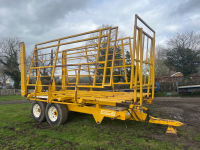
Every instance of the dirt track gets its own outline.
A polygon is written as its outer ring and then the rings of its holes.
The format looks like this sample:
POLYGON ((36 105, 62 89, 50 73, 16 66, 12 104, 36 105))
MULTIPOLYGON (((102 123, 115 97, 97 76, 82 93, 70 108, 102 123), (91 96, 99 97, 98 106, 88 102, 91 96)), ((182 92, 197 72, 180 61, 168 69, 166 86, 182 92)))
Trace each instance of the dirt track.
POLYGON ((155 117, 160 117, 164 119, 170 119, 179 121, 187 124, 184 126, 179 127, 175 128, 179 131, 177 136, 172 138, 167 136, 161 135, 155 133, 155 134, 148 135, 148 138, 152 138, 156 140, 160 140, 167 141, 175 143, 179 143, 180 142, 185 144, 185 149, 190 149, 188 148, 195 149, 200 149, 200 142, 194 139, 200 132, 200 98, 189 98, 183 97, 185 98, 179 97, 156 97, 154 100, 153 104, 149 105, 145 104, 150 110, 151 114, 155 117))
POLYGON ((159 111, 160 111, 166 114, 168 117, 173 118, 176 120, 178 120, 187 124, 193 126, 193 125, 198 126, 200 125, 200 98, 192 98, 170 97, 158 97, 160 98, 155 98, 154 103, 152 106, 158 107, 159 111), (158 106, 160 106, 160 110, 159 108, 158 106))

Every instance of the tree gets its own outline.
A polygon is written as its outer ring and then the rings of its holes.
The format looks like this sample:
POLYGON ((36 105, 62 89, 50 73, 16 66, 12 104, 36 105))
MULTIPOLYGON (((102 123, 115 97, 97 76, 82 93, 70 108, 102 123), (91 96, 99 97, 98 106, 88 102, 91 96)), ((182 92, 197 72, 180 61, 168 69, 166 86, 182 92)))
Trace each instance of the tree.
POLYGON ((13 79, 14 83, 14 87, 17 88, 18 88, 19 84, 21 80, 21 76, 19 68, 19 64, 18 60, 19 56, 19 45, 20 41, 18 37, 12 37, 10 38, 5 38, 0 42, 0 46, 1 54, 2 54, 0 58, 0 62, 4 67, 2 68, 2 72, 6 75, 13 79))
POLYGON ((183 48, 185 47, 178 46, 177 48, 173 48, 172 50, 166 52, 166 57, 165 64, 170 68, 174 68, 175 70, 180 72, 184 74, 183 75, 184 77, 188 77, 190 75, 194 73, 197 73, 197 69, 200 64, 200 52, 199 50, 197 51, 187 48, 183 48))
POLYGON ((0 63, 0 69, 1 67, 0 72, 0 81, 5 84, 7 79, 10 77, 6 75, 3 70, 5 69, 3 68, 5 68, 3 64, 0 63))
MULTIPOLYGON (((166 47, 165 51, 171 51, 175 48, 181 47, 185 49, 190 49, 194 51, 198 51, 200 48, 200 32, 186 31, 184 32, 179 32, 175 33, 172 37, 168 38, 168 40, 166 40, 166 47)), ((178 71, 173 67, 170 67, 169 70, 169 74, 171 71, 176 72, 178 71)))
POLYGON ((177 32, 175 35, 168 39, 166 43, 168 48, 171 49, 180 47, 187 48, 194 50, 196 50, 200 49, 200 33, 198 32, 194 33, 193 31, 189 32, 190 31, 187 31, 183 32, 177 32))
POLYGON ((157 45, 155 51, 155 77, 167 76, 169 71, 169 69, 165 64, 166 55, 166 51, 162 45, 157 45))

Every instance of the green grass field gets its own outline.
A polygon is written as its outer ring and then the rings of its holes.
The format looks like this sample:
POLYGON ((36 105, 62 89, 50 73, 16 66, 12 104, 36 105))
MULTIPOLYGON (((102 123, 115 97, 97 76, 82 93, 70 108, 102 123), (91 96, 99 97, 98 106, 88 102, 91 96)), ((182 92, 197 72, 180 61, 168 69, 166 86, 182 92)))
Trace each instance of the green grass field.
MULTIPOLYGON (((138 150, 143 149, 151 149, 155 150, 174 149, 178 150, 181 149, 185 149, 185 144, 183 144, 184 138, 179 138, 178 142, 173 140, 170 142, 165 139, 169 138, 165 134, 167 127, 163 125, 150 124, 144 127, 144 123, 139 122, 135 122, 127 121, 126 122, 128 128, 125 128, 125 121, 115 120, 113 121, 109 118, 105 118, 100 125, 96 124, 92 115, 76 113, 70 112, 67 123, 63 125, 57 126, 51 126, 46 122, 42 123, 38 123, 34 121, 31 117, 30 108, 31 104, 10 104, 8 105, 0 105, 0 149, 68 149, 120 149, 118 150, 127 149, 134 149, 138 150)), ((181 134, 178 136, 189 137, 184 131, 184 127, 179 127, 178 130, 181 134)), ((196 138, 197 142, 199 139, 199 133, 196 138)))
POLYGON ((20 96, 22 95, 12 95, 8 96, 0 96, 0 101, 5 101, 18 100, 25 100, 28 98, 24 97, 20 96))

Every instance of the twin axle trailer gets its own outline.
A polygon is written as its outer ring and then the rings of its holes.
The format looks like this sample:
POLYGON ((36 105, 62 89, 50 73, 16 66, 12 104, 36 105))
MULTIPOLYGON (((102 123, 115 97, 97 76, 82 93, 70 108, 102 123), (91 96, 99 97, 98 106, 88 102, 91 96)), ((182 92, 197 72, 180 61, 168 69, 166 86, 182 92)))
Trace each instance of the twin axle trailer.
POLYGON ((131 120, 167 125, 168 126, 167 133, 177 133, 173 126, 182 126, 183 123, 173 120, 155 118, 150 115, 148 109, 143 107, 143 103, 152 104, 154 96, 155 44, 155 31, 150 27, 137 15, 135 15, 135 21, 133 38, 129 37, 121 38, 118 35, 118 27, 107 27, 100 29, 53 40, 37 44, 35 46, 27 80, 26 69, 25 44, 22 42, 20 46, 21 86, 21 95, 32 101, 31 112, 33 119, 39 122, 47 120, 49 124, 54 125, 64 124, 67 119, 69 111, 92 114, 97 124, 101 123, 104 117, 108 117, 112 119, 131 120), (118 85, 123 85, 135 90, 132 92, 116 92, 115 87, 118 85), (149 30, 151 35, 138 26, 138 20, 143 25, 145 29, 149 30), (28 93, 26 88, 34 88, 34 93, 28 93), (105 91, 107 87, 112 87, 112 91, 105 91), (147 92, 142 92, 145 87, 147 92))

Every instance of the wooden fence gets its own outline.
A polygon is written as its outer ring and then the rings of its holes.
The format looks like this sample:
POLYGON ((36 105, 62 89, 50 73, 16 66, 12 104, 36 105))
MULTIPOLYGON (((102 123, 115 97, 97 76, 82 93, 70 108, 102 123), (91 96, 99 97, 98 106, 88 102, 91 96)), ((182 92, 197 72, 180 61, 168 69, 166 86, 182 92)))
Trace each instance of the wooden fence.
POLYGON ((5 95, 20 95, 21 94, 21 90, 19 89, 1 89, 0 92, 0 96, 5 95))

